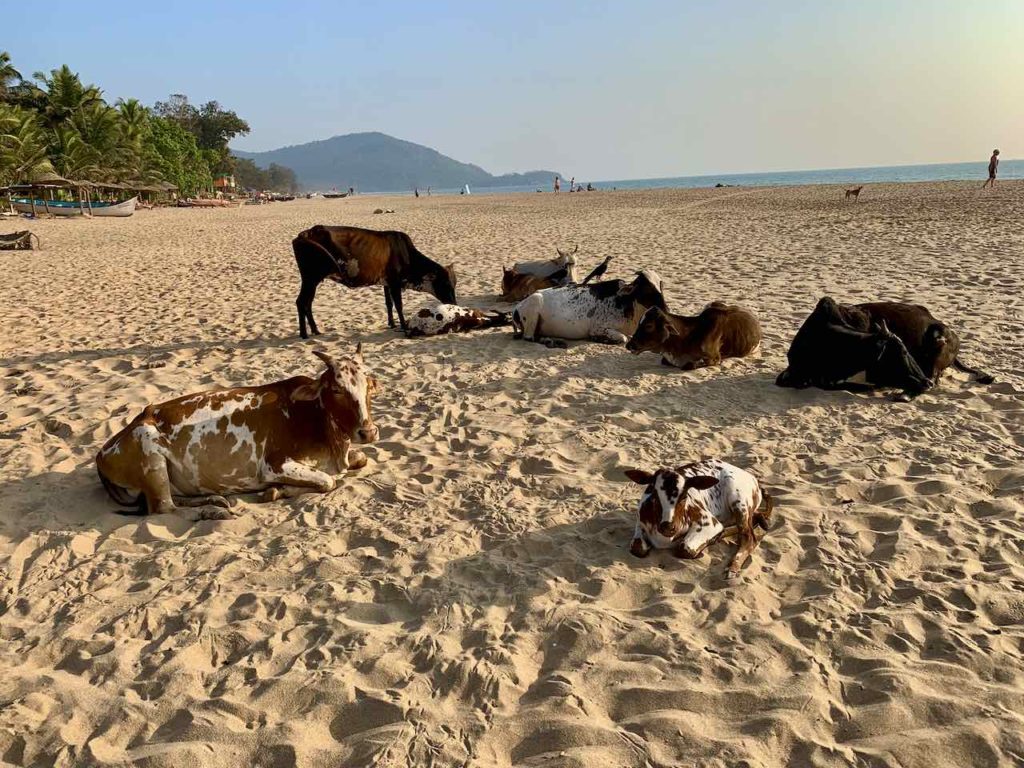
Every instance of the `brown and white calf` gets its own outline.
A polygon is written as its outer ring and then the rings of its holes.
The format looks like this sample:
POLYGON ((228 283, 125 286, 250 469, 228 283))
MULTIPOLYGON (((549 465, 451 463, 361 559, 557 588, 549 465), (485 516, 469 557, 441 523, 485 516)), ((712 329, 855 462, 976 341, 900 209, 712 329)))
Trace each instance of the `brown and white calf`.
MULTIPOLYGON (((175 512, 179 506, 228 505, 222 494, 268 490, 265 500, 312 491, 324 493, 335 489, 335 475, 365 466, 366 456, 350 446, 375 442, 379 435, 371 415, 371 397, 379 386, 365 365, 360 344, 354 354, 335 360, 323 352, 314 352, 328 367, 317 379, 301 376, 264 385, 208 391, 149 406, 103 446, 96 458, 98 475, 112 499, 120 505, 136 507, 138 514, 175 512)), ((199 516, 225 517, 227 513, 208 510, 199 516)))
POLYGON ((410 318, 406 333, 408 337, 429 336, 466 332, 474 330, 509 325, 511 321, 510 314, 494 311, 487 311, 450 304, 435 303, 422 308, 410 318))
POLYGON ((757 318, 748 310, 719 302, 712 302, 697 316, 673 315, 657 307, 652 307, 644 314, 626 348, 637 355, 645 350, 662 354, 662 363, 686 370, 718 365, 725 358, 747 356, 761 344, 762 334, 757 318))
POLYGON ((729 566, 728 577, 734 578, 751 555, 758 541, 754 531, 755 524, 767 531, 772 511, 772 500, 752 474, 718 459, 705 459, 673 469, 663 468, 653 472, 633 468, 624 472, 631 481, 646 486, 638 507, 636 527, 630 549, 632 555, 645 558, 653 548, 672 549, 675 556, 690 559, 700 557, 708 546, 724 535, 738 534, 739 547, 729 566))

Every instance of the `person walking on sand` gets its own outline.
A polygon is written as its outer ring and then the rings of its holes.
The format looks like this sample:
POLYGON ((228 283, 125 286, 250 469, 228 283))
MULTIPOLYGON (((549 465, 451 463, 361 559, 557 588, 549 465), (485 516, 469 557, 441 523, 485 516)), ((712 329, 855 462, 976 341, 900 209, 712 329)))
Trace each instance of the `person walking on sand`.
POLYGON ((554 181, 554 192, 557 193, 560 191, 560 178, 557 176, 555 176, 554 181))
POLYGON ((982 189, 990 185, 994 188, 996 179, 999 161, 999 149, 994 149, 988 165, 988 180, 983 184, 982 189))

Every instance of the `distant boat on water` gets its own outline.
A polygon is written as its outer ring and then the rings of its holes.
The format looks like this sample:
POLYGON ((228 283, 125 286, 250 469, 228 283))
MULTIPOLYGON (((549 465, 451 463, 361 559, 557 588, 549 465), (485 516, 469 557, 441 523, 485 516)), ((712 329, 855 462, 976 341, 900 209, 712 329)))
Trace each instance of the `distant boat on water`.
POLYGON ((333 191, 331 192, 324 192, 322 196, 325 198, 329 198, 333 199, 340 198, 344 198, 348 196, 349 192, 343 192, 333 191))
POLYGON ((116 203, 104 202, 91 202, 87 204, 77 201, 58 201, 27 198, 11 198, 11 202, 15 210, 24 213, 44 213, 48 211, 53 215, 67 217, 81 216, 90 212, 92 216, 107 217, 127 217, 133 215, 138 201, 138 197, 133 197, 128 200, 116 203))

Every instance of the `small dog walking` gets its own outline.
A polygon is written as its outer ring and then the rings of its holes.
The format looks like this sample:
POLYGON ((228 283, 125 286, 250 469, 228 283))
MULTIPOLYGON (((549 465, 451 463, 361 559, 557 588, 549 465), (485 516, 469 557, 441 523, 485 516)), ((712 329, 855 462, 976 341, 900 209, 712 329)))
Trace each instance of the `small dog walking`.
POLYGON ((855 201, 859 201, 859 195, 863 188, 863 185, 855 188, 846 189, 844 199, 847 200, 853 197, 855 201))

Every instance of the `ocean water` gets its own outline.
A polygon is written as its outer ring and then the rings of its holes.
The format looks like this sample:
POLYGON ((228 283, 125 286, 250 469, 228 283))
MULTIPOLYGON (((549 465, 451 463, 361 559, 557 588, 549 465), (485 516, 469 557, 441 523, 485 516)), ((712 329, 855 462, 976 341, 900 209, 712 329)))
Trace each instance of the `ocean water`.
MULTIPOLYGON (((972 180, 981 185, 987 178, 987 159, 979 162, 816 170, 763 173, 728 174, 659 178, 598 181, 580 178, 584 186, 589 182, 599 189, 641 189, 713 187, 717 184, 744 186, 767 186, 833 184, 855 185, 888 182, 915 182, 961 180, 972 180)), ((998 180, 1024 179, 1024 159, 1014 160, 1000 160, 998 180)), ((509 186, 505 187, 475 187, 470 191, 481 194, 536 192, 537 186, 509 186)), ((458 189, 438 189, 433 191, 439 194, 458 194, 458 189)), ((551 183, 539 188, 545 192, 552 191, 551 183)), ((563 180, 563 192, 567 191, 568 180, 563 180)))

